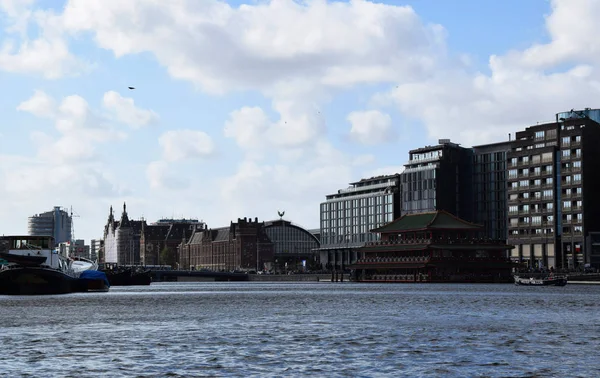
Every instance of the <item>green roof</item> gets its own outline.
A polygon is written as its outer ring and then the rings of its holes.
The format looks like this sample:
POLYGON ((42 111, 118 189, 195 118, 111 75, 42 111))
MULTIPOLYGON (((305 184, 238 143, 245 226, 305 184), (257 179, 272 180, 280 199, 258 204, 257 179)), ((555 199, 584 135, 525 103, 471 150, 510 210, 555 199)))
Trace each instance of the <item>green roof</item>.
POLYGON ((370 230, 371 232, 382 233, 394 233, 411 231, 445 229, 446 230, 481 230, 483 226, 465 221, 443 210, 437 210, 439 211, 411 214, 406 214, 388 224, 378 228, 370 230))

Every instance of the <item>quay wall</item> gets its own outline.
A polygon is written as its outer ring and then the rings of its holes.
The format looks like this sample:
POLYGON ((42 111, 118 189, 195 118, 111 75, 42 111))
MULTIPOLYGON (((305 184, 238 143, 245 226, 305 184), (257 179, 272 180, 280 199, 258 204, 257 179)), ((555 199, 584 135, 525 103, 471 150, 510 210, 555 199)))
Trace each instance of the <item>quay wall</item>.
MULTIPOLYGON (((320 282, 318 281, 327 282, 331 282, 332 278, 332 274, 305 274, 283 275, 264 275, 252 274, 247 276, 249 281, 264 282, 320 282)), ((349 275, 345 274, 342 280, 345 282, 349 281, 349 275)), ((337 276, 338 282, 341 278, 340 275, 337 276)))
MULTIPOLYGON (((332 282, 332 274, 306 274, 284 275, 265 275, 249 274, 247 277, 247 281, 258 282, 332 282)), ((203 282, 226 281, 228 280, 214 277, 188 276, 182 275, 176 277, 176 282, 203 282)), ((349 275, 345 274, 342 281, 349 282, 349 275)), ((338 283, 341 279, 341 275, 337 275, 338 283)))

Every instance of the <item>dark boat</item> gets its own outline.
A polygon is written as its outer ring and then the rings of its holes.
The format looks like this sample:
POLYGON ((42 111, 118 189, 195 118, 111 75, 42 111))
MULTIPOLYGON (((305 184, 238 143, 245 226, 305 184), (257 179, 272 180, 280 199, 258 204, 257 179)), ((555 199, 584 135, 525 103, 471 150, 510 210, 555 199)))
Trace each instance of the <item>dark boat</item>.
POLYGON ((565 286, 567 283, 567 277, 563 276, 547 276, 540 278, 519 276, 515 275, 514 277, 516 285, 529 286, 565 286))
POLYGON ((19 255, 7 253, 0 253, 0 258, 4 259, 7 263, 13 263, 17 264, 21 266, 29 266, 27 267, 39 266, 46 261, 47 257, 44 255, 40 255, 36 254, 32 255, 19 255))
POLYGON ((149 270, 140 270, 142 271, 133 270, 130 268, 116 268, 114 269, 108 269, 102 270, 106 275, 111 286, 123 286, 146 285, 150 285, 152 281, 151 275, 149 270))
POLYGON ((111 285, 110 284, 105 273, 97 270, 86 270, 81 272, 78 278, 78 291, 85 292, 104 292, 108 291, 111 285))
POLYGON ((92 291, 107 291, 109 286, 104 274, 95 270, 89 270, 92 266, 85 267, 79 266, 80 270, 74 269, 73 260, 61 255, 54 248, 54 239, 49 236, 7 236, 0 238, 7 246, 8 252, 2 252, 2 258, 8 263, 0 267, 0 294, 13 295, 30 295, 61 294, 92 291))

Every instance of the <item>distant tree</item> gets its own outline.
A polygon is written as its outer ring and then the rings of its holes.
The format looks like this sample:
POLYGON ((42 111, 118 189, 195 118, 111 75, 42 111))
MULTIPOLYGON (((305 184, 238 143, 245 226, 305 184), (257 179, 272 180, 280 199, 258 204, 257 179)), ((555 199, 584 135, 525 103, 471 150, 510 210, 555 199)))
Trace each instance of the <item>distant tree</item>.
POLYGON ((168 247, 164 247, 161 251, 160 256, 160 264, 163 265, 167 265, 169 266, 174 267, 176 260, 174 251, 172 249, 168 247))

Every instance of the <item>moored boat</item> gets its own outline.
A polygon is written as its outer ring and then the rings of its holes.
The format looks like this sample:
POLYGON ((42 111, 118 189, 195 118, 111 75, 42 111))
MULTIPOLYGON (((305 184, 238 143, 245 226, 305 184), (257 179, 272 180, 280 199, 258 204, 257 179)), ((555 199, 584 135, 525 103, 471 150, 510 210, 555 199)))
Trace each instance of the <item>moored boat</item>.
POLYGON ((565 286, 568 281, 566 276, 557 276, 551 275, 542 277, 522 276, 514 275, 515 285, 530 286, 565 286))
POLYGON ((5 236, 0 238, 8 245, 6 250, 1 254, 1 258, 8 262, 0 268, 0 294, 17 295, 63 294, 86 291, 108 291, 108 282, 105 277, 101 277, 102 273, 96 274, 87 272, 93 270, 93 266, 73 265, 73 260, 61 255, 54 247, 54 239, 49 236, 5 236))
POLYGON ((106 275, 111 286, 125 286, 150 285, 152 281, 151 273, 150 270, 144 269, 133 269, 129 267, 123 267, 112 266, 102 270, 106 275))

